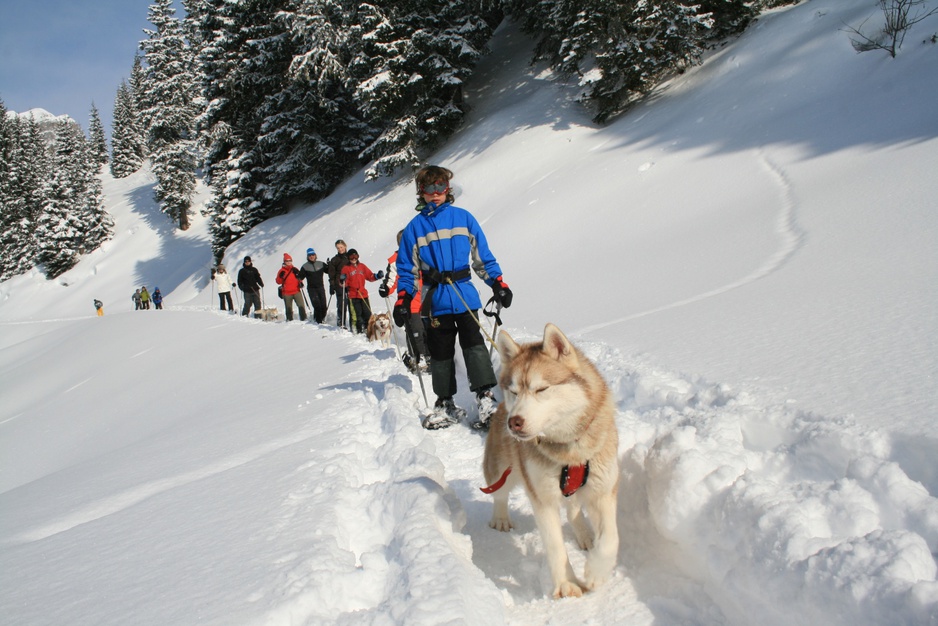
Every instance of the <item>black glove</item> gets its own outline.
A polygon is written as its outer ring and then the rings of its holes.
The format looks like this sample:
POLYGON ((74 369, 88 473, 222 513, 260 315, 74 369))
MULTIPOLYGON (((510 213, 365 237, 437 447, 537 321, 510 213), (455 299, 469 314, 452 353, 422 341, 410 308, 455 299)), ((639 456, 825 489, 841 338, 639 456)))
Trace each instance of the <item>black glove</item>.
POLYGON ((389 295, 389 289, 387 285, 383 284, 379 286, 378 292, 380 297, 383 298, 387 298, 389 295))
POLYGON ((513 294, 509 287, 503 280, 500 275, 492 286, 496 303, 505 308, 509 308, 513 298, 513 294))
POLYGON ((347 276, 345 274, 341 274, 339 277, 339 282, 342 284, 344 284, 346 280, 347 276))
POLYGON ((211 279, 214 280, 216 275, 216 271, 215 269, 211 269, 211 279))
POLYGON ((330 282, 330 286, 329 291, 330 295, 334 295, 336 292, 334 287, 330 282))
POLYGON ((410 315, 410 309, 412 300, 412 296, 404 291, 401 291, 393 309, 393 318, 397 327, 403 327, 410 315))
POLYGON ((374 274, 375 279, 379 280, 384 277, 384 274, 383 270, 379 270, 378 272, 374 274))

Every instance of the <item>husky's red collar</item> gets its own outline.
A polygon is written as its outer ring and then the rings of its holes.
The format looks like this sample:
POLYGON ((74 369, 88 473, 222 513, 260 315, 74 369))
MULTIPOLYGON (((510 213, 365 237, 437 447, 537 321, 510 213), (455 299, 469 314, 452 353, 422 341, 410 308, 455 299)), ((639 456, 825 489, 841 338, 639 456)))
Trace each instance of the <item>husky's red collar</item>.
MULTIPOLYGON (((560 487, 562 494, 566 497, 573 495, 576 491, 587 483, 589 472, 589 462, 583 465, 575 466, 565 465, 562 469, 560 479, 560 487)), ((479 488, 483 493, 490 494, 499 490, 505 485, 506 481, 512 470, 510 465, 495 483, 486 487, 479 488)))

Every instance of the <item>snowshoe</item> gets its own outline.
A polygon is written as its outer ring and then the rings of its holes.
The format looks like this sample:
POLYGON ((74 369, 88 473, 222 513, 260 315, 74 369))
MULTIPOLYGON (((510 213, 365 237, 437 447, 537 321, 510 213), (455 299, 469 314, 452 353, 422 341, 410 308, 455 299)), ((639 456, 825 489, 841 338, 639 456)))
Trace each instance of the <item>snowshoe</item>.
POLYGON ((432 413, 422 420, 422 424, 425 429, 431 430, 445 428, 457 423, 466 417, 466 412, 464 409, 457 407, 451 398, 439 398, 436 402, 432 413))
POLYGON ((484 431, 488 430, 491 417, 497 409, 498 403, 490 388, 477 393, 478 416, 477 420, 471 423, 470 426, 473 430, 484 431))

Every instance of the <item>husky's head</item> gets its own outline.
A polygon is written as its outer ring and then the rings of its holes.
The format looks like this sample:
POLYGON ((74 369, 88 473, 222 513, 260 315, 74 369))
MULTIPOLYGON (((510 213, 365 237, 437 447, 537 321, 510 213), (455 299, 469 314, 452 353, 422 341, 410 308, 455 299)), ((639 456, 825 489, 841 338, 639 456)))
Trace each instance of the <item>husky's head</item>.
POLYGON ((582 430, 582 422, 588 418, 587 412, 590 407, 589 372, 583 369, 591 367, 587 360, 554 324, 546 324, 542 343, 519 345, 504 331, 498 334, 497 344, 502 363, 500 383, 507 412, 507 426, 513 437, 525 441, 539 436, 557 442, 574 441, 582 430))
POLYGON ((386 330, 390 329, 390 319, 386 313, 379 313, 375 315, 375 327, 381 330, 386 330))

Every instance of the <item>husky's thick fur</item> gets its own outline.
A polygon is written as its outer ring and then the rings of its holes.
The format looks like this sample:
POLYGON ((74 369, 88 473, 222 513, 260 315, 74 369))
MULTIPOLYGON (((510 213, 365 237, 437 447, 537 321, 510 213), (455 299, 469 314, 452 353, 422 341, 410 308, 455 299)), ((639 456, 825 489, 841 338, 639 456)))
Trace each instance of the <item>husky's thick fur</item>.
POLYGON ((499 382, 504 399, 493 417, 485 446, 483 466, 488 493, 494 493, 494 512, 489 526, 504 532, 513 527, 508 508, 509 493, 516 485, 523 485, 532 505, 537 525, 544 543, 556 598, 580 595, 607 580, 615 567, 619 543, 616 519, 618 481, 618 439, 613 398, 597 368, 552 324, 546 326, 542 343, 519 345, 503 330, 496 339, 503 366, 499 382), (564 504, 579 546, 588 552, 583 582, 574 575, 563 541, 560 512, 564 504))
POLYGON ((391 347, 391 321, 387 313, 376 313, 371 316, 368 323, 366 331, 366 335, 369 341, 380 341, 383 347, 391 347))

